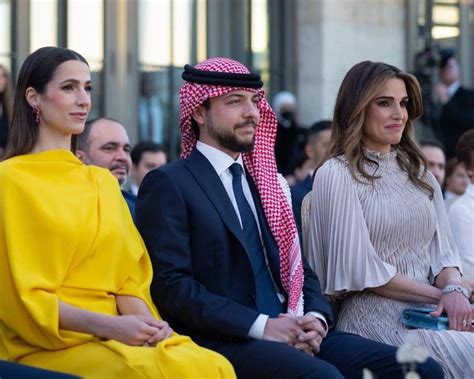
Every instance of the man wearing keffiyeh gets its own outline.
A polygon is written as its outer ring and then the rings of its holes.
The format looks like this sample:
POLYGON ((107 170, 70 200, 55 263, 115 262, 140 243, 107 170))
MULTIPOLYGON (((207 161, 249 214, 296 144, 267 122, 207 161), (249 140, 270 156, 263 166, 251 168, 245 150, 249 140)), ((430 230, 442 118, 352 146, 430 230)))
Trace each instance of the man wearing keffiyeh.
POLYGON ((274 147, 277 121, 274 113, 265 99, 260 78, 238 62, 224 58, 212 58, 194 66, 186 65, 183 75, 184 83, 180 90, 182 153, 180 159, 149 173, 144 179, 139 191, 136 211, 138 227, 148 248, 155 269, 152 287, 152 296, 161 314, 176 331, 191 335, 197 342, 226 356, 234 366, 238 377, 283 377, 328 378, 361 377, 362 368, 368 367, 379 377, 401 377, 401 371, 395 360, 395 348, 348 334, 328 330, 334 323, 330 307, 321 293, 318 279, 302 257, 287 187, 277 173, 274 155, 274 147))

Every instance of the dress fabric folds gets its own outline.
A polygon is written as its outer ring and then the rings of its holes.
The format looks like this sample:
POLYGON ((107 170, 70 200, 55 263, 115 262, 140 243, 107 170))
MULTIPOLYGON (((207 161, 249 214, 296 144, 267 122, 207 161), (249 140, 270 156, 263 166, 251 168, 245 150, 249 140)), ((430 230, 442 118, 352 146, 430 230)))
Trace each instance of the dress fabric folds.
POLYGON ((150 298, 149 289, 152 277, 151 263, 144 244, 134 225, 129 211, 119 189, 117 180, 107 170, 92 166, 84 166, 71 152, 64 150, 51 150, 43 152, 15 157, 0 163, 0 358, 89 378, 186 378, 198 376, 208 378, 235 377, 231 365, 221 355, 195 345, 189 337, 175 335, 153 347, 133 347, 113 340, 105 341, 92 335, 59 329, 58 300, 81 308, 110 315, 118 315, 115 295, 133 296, 144 300, 155 317, 159 316, 150 298))
POLYGON ((367 163, 365 167, 368 173, 380 177, 370 184, 359 175, 358 181, 351 176, 347 160, 342 156, 328 160, 317 172, 313 186, 309 243, 309 262, 319 276, 323 292, 343 298, 337 325, 338 330, 355 333, 371 339, 397 346, 403 344, 408 333, 414 333, 426 348, 431 356, 442 364, 447 378, 474 378, 474 333, 453 331, 407 330, 400 321, 401 311, 406 308, 433 306, 397 300, 376 295, 366 289, 386 284, 397 272, 421 283, 432 283, 437 274, 445 267, 461 267, 460 259, 452 237, 440 188, 432 175, 428 172, 428 180, 435 190, 434 197, 431 201, 429 195, 409 181, 408 176, 398 165, 396 151, 384 155, 366 150, 368 157, 379 164, 367 163))

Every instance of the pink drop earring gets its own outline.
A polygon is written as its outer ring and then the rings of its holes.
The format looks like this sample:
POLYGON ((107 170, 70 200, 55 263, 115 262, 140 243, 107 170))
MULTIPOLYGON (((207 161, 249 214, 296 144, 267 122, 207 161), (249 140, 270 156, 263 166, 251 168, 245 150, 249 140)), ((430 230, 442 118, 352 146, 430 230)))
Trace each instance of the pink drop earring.
POLYGON ((40 111, 38 106, 34 105, 32 108, 32 113, 34 118, 34 122, 37 127, 40 123, 40 116, 39 118, 40 111))

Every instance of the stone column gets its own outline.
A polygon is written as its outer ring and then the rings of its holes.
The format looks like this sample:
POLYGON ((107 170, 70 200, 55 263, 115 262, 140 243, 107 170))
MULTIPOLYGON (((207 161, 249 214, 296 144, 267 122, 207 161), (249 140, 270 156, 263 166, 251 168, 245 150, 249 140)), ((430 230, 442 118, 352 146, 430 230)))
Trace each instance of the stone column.
POLYGON ((407 61, 406 52, 405 23, 405 0, 296 0, 297 14, 296 28, 297 32, 297 68, 297 95, 299 102, 299 121, 307 126, 322 118, 331 118, 338 89, 345 74, 354 64, 364 60, 383 61, 404 69, 407 61))

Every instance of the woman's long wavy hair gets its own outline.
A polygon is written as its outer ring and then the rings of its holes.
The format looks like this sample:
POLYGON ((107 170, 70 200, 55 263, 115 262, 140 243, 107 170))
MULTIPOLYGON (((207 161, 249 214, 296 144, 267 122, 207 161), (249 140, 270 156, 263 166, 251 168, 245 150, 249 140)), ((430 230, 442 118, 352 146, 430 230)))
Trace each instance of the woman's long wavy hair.
MULTIPOLYGON (((58 66, 67 61, 76 60, 83 62, 88 65, 87 61, 78 53, 69 49, 57 47, 43 47, 30 54, 24 62, 20 70, 17 83, 13 106, 13 111, 10 132, 7 143, 4 159, 29 153, 34 147, 38 138, 38 127, 35 123, 32 108, 28 103, 25 96, 26 90, 30 87, 34 88, 40 95, 45 92, 47 84, 51 81, 58 66)), ((73 149, 75 143, 75 137, 74 135, 71 144, 73 149)))
POLYGON ((379 62, 364 61, 357 64, 350 69, 343 80, 336 100, 332 125, 332 136, 327 159, 344 155, 349 163, 351 174, 355 180, 361 181, 357 174, 370 183, 379 177, 374 174, 369 174, 365 168, 367 163, 375 164, 378 168, 378 163, 365 154, 362 141, 364 127, 369 106, 386 83, 393 78, 401 79, 405 84, 409 100, 407 106, 408 119, 399 144, 391 146, 397 151, 397 161, 400 168, 408 173, 410 181, 420 188, 428 192, 431 198, 433 194, 433 189, 426 179, 427 163, 414 136, 413 122, 422 115, 423 109, 421 91, 418 82, 415 77, 391 65, 379 62))

